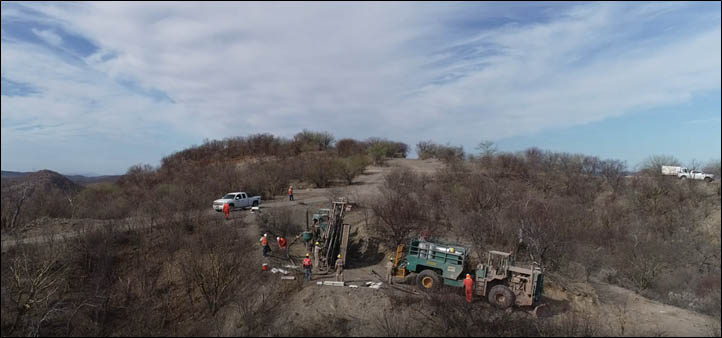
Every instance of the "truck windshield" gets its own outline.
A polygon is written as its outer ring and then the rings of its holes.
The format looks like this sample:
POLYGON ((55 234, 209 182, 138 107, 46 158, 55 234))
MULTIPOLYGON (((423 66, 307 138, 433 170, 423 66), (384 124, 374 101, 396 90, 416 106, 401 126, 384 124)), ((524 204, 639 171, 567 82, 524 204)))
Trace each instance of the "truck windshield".
POLYGON ((235 194, 229 194, 225 195, 222 199, 231 199, 235 198, 235 194))

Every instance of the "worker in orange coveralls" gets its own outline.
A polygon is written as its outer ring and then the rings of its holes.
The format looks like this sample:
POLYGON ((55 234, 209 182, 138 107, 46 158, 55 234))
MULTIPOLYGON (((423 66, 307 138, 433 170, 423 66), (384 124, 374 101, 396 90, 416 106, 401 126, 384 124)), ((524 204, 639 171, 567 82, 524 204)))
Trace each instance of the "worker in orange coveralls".
POLYGON ((228 203, 224 203, 223 210, 223 211, 225 215, 226 220, 230 219, 229 218, 230 208, 228 203))
POLYGON ((473 302, 472 301, 472 291, 473 281, 471 278, 470 274, 467 274, 465 279, 464 280, 463 284, 465 289, 466 301, 469 303, 473 302))
POLYGON ((288 253, 287 241, 286 240, 284 237, 277 237, 277 242, 279 249, 279 250, 283 255, 285 252, 285 257, 288 258, 289 258, 288 253))

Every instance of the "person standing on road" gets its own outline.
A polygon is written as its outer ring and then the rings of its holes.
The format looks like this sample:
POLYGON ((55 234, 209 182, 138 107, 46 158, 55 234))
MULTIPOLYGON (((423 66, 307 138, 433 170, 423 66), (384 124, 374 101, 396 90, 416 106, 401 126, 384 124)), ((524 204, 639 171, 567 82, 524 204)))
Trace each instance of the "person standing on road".
POLYGON ((285 254, 285 257, 288 258, 288 251, 286 239, 282 237, 277 237, 277 243, 281 254, 285 254))
POLYGON ((306 252, 306 256, 303 260, 302 263, 304 270, 305 276, 305 280, 310 281, 312 280, 312 265, 310 257, 309 259, 310 254, 306 252))
POLYGON ((223 211, 225 215, 225 219, 227 220, 229 219, 230 207, 228 203, 224 203, 223 207, 223 211))
POLYGON ((344 267, 344 263, 341 255, 339 254, 336 261, 335 265, 336 271, 336 281, 340 281, 343 282, 344 280, 343 273, 344 267))
POLYGON ((391 285, 392 283, 393 285, 393 272, 394 268, 393 257, 389 257, 389 261, 386 265, 387 270, 386 273, 387 283, 391 285))
POLYGON ((294 201, 293 193, 293 189, 292 184, 290 187, 289 185, 288 191, 289 199, 290 201, 294 201))
POLYGON ((318 268, 316 269, 320 269, 320 252, 321 248, 319 244, 319 242, 315 242, 314 251, 313 250, 314 258, 314 265, 318 268))
POLYGON ((472 301, 473 279, 472 281, 470 274, 466 274, 466 278, 465 278, 463 283, 465 291, 466 301, 469 303, 473 302, 472 301))
POLYGON ((264 257, 268 257, 268 252, 272 251, 271 250, 268 243, 267 234, 264 234, 260 239, 260 243, 262 247, 264 257))

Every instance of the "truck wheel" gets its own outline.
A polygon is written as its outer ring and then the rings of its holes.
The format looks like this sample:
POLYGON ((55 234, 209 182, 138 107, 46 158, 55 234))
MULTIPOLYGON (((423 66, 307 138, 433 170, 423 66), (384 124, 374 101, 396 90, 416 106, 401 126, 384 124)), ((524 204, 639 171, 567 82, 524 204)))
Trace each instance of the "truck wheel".
POLYGON ((234 204, 229 204, 229 209, 232 210, 234 209, 234 204))
POLYGON ((515 296, 511 290, 507 287, 503 285, 497 285, 492 287, 488 295, 488 301, 493 305, 501 309, 506 309, 512 306, 515 302, 515 296))
POLYGON ((686 180, 686 176, 682 176, 681 175, 680 180, 686 180))
POLYGON ((438 274, 432 270, 423 270, 416 278, 416 284, 422 291, 426 291, 435 290, 439 288, 441 283, 440 278, 438 274))
POLYGON ((707 177, 703 180, 705 180, 705 182, 709 183, 713 181, 713 179, 709 177, 707 177))
POLYGON ((258 201, 253 201, 252 206, 254 207, 258 206, 259 202, 258 204, 258 201))

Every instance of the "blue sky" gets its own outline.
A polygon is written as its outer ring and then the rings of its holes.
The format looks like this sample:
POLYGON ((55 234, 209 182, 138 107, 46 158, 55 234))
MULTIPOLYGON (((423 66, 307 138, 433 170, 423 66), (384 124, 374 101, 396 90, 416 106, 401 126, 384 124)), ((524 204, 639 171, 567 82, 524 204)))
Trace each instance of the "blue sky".
POLYGON ((462 146, 470 153, 481 140, 494 140, 502 151, 516 151, 531 147, 621 159, 632 167, 651 154, 671 154, 683 161, 720 159, 720 3, 263 3, 2 3, 1 153, 3 170, 28 171, 47 168, 65 173, 119 174, 135 163, 158 164, 161 157, 209 139, 269 132, 286 138, 303 129, 331 131, 337 138, 382 136, 414 145, 422 139, 462 146))

